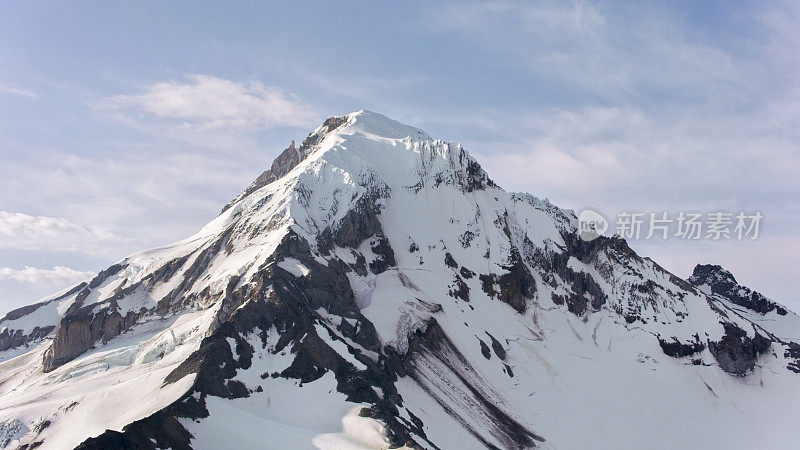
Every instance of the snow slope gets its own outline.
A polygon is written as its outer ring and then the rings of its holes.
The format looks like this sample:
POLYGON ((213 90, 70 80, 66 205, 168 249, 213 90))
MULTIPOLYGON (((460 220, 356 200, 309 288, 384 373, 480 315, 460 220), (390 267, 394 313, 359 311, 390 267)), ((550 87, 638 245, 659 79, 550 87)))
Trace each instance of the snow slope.
POLYGON ((296 147, 293 142, 260 177, 197 234, 179 243, 133 255, 66 292, 6 315, 0 323, 0 445, 45 448, 393 448, 402 446, 428 448, 788 448, 796 446, 800 367, 800 318, 781 306, 751 308, 732 293, 743 289, 717 289, 679 279, 648 259, 637 256, 621 238, 578 239, 575 214, 527 194, 508 193, 495 184, 461 145, 433 139, 424 132, 369 111, 329 119, 296 147))

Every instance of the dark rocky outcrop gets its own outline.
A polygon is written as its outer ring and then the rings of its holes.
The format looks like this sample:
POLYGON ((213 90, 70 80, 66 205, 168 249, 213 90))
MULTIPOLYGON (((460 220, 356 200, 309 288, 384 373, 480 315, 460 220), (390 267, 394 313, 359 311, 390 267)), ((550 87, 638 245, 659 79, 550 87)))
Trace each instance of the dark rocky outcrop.
POLYGON ((569 311, 578 316, 585 314, 590 305, 594 311, 598 311, 607 300, 607 296, 603 291, 599 284, 595 281, 593 277, 587 273, 574 271, 568 264, 570 253, 565 253, 553 255, 550 269, 570 288, 565 296, 554 296, 553 301, 557 304, 562 304, 566 303, 569 311))
POLYGON ((111 301, 106 307, 95 313, 92 311, 97 305, 89 305, 72 313, 61 320, 51 346, 46 351, 43 358, 43 371, 49 372, 79 356, 93 347, 95 343, 101 340, 105 342, 117 336, 134 325, 140 316, 141 312, 128 312, 124 317, 117 311, 116 301, 111 301))
POLYGON ((708 346, 709 350, 717 361, 722 369, 731 374, 738 376, 744 376, 751 371, 754 367, 759 354, 766 352, 771 347, 771 341, 765 337, 756 332, 753 338, 749 337, 746 332, 734 324, 728 323, 722 323, 725 333, 719 342, 709 341, 708 346))
POLYGON ((518 250, 512 247, 509 263, 504 268, 508 272, 501 275, 492 273, 488 274, 482 274, 479 276, 484 292, 491 297, 495 298, 508 304, 518 312, 525 313, 527 299, 533 298, 536 293, 536 282, 527 266, 523 263, 518 250))
POLYGON ((458 264, 453 257, 449 252, 446 252, 445 255, 444 261, 447 266, 451 268, 459 268, 458 264))
POLYGON ((566 288, 564 295, 552 294, 551 299, 557 306, 566 304, 569 311, 578 316, 582 316, 590 309, 596 312, 607 302, 607 295, 595 279, 589 274, 583 271, 577 272, 569 266, 569 259, 573 257, 582 262, 591 265, 596 263, 598 253, 604 251, 611 257, 622 259, 633 258, 638 258, 622 239, 616 237, 608 238, 603 236, 591 241, 584 241, 576 235, 565 232, 562 236, 566 244, 563 252, 558 253, 537 248, 533 250, 531 256, 532 264, 538 271, 544 281, 554 288, 563 284, 566 288))
POLYGON ((464 182, 467 192, 483 189, 487 186, 494 187, 496 185, 488 176, 477 161, 473 159, 468 160, 466 170, 466 178, 464 182))
POLYGON ((485 332, 490 339, 492 348, 497 357, 501 359, 501 360, 505 360, 506 356, 506 351, 497 339, 489 332, 485 332))
POLYGON ((788 362, 787 368, 793 372, 800 374, 800 344, 790 342, 786 344, 787 347, 784 353, 784 357, 788 359, 793 359, 788 362))
POLYGON ((358 198, 342 219, 335 226, 324 228, 317 238, 317 243, 321 251, 326 253, 330 251, 334 245, 341 247, 357 248, 362 242, 374 236, 383 236, 382 227, 379 218, 381 210, 376 201, 387 194, 379 191, 369 192, 358 198))
POLYGON ((88 285, 80 290, 75 300, 66 311, 57 328, 53 342, 44 354, 43 361, 43 371, 49 372, 91 349, 98 340, 108 341, 133 325, 138 318, 138 313, 132 311, 123 318, 119 312, 114 297, 101 303, 83 306, 83 303, 92 291, 102 285, 105 281, 125 268, 125 264, 115 264, 101 272, 90 281, 88 285))
POLYGON ((456 276, 454 282, 454 284, 450 286, 449 295, 453 297, 464 301, 469 303, 470 297, 470 291, 468 286, 460 277, 456 276))
POLYGON ((470 279, 476 275, 475 272, 474 272, 470 270, 465 267, 461 267, 459 272, 461 276, 465 279, 470 279))
POLYGON ((83 290, 89 284, 85 282, 81 282, 63 294, 47 301, 25 306, 8 312, 0 321, 0 351, 4 351, 31 343, 39 340, 50 334, 57 326, 44 324, 35 326, 33 330, 26 334, 22 330, 13 328, 13 324, 8 323, 36 312, 40 308, 45 306, 54 302, 58 302, 75 294, 83 290))
POLYGON ((181 409, 178 405, 173 405, 148 417, 134 422, 124 427, 123 431, 107 430, 99 436, 88 439, 77 446, 75 450, 105 450, 109 449, 130 450, 158 449, 167 448, 175 450, 191 450, 191 440, 192 436, 178 420, 176 412, 181 409))
POLYGON ((765 314, 774 310, 780 315, 786 315, 787 311, 784 307, 745 286, 740 285, 731 273, 718 265, 708 265, 698 264, 694 269, 692 274, 688 279, 689 283, 697 287, 705 285, 709 286, 712 293, 716 294, 728 300, 733 303, 761 314, 765 314))
POLYGON ((699 341, 699 336, 695 335, 695 341, 684 343, 675 338, 671 340, 658 339, 663 352, 667 355, 673 357, 685 357, 699 352, 705 349, 705 344, 699 341))
POLYGON ((478 338, 480 345, 480 349, 481 353, 487 360, 491 359, 491 351, 489 347, 483 340, 479 339, 478 338))
POLYGON ((42 327, 37 326, 28 334, 24 334, 22 330, 14 330, 7 328, 2 329, 0 332, 0 351, 4 351, 10 349, 25 345, 43 338, 51 333, 55 328, 55 326, 51 325, 42 327))
MULTIPOLYGON (((448 185, 453 185, 457 186, 464 192, 471 192, 497 186, 494 182, 482 168, 479 163, 472 158, 463 148, 451 144, 447 144, 451 152, 449 158, 449 170, 439 171, 431 174, 433 179, 433 186, 448 185)), ((417 192, 422 188, 424 183, 421 181, 410 188, 417 192)), ((466 247, 469 245, 468 241, 462 241, 462 245, 466 247)))
POLYGON ((371 248, 372 252, 379 257, 369 263, 369 267, 372 272, 376 274, 379 274, 396 265, 394 252, 387 238, 381 234, 380 236, 376 238, 371 248))

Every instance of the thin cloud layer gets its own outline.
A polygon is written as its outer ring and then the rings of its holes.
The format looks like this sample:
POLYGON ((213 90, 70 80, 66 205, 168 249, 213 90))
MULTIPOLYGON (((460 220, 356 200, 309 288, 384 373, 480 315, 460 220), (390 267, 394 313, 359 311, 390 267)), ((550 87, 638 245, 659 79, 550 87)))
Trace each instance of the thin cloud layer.
POLYGON ((0 94, 10 94, 23 96, 32 98, 36 98, 37 94, 31 90, 18 88, 16 87, 10 86, 0 83, 0 94))
POLYGON ((97 106, 141 118, 154 117, 172 120, 183 126, 204 130, 223 128, 246 129, 266 129, 279 126, 310 126, 316 116, 311 108, 290 95, 273 86, 266 86, 257 81, 243 83, 207 75, 189 75, 187 81, 169 81, 156 83, 148 87, 143 93, 135 95, 117 95, 100 102, 97 106))
POLYGON ((87 227, 75 224, 63 218, 40 216, 33 216, 22 213, 0 211, 0 249, 66 251, 72 251, 88 253, 102 253, 107 244, 118 241, 120 238, 108 230, 101 227, 87 227))
POLYGON ((42 284, 44 283, 55 286, 66 285, 87 279, 95 275, 95 272, 85 271, 79 271, 63 266, 56 266, 51 269, 41 269, 29 266, 26 266, 22 269, 15 269, 8 267, 0 267, 0 280, 8 280, 20 283, 31 284, 42 284))

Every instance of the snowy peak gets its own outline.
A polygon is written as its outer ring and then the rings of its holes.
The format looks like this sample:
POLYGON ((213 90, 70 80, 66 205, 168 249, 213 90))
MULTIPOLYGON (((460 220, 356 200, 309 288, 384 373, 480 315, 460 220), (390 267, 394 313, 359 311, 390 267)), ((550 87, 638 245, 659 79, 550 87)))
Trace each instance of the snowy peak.
POLYGON ((417 128, 398 122, 380 114, 365 110, 361 110, 347 115, 347 125, 342 128, 340 134, 353 134, 360 133, 369 136, 386 139, 401 139, 410 138, 416 140, 432 140, 432 138, 425 132, 417 128))
POLYGON ((223 208, 223 212, 260 189, 287 176, 296 181, 283 180, 282 184, 293 184, 299 179, 301 189, 316 187, 311 185, 334 181, 325 177, 321 172, 335 172, 331 178, 338 178, 336 174, 344 175, 341 181, 352 182, 373 191, 394 188, 413 188, 419 190, 423 185, 457 184, 467 191, 495 186, 478 162, 459 144, 432 139, 427 133, 417 128, 402 124, 377 113, 362 110, 343 116, 331 117, 306 137, 298 149, 293 141, 251 185, 223 208))
POLYGON ((270 168, 265 171, 249 186, 238 196, 224 207, 222 211, 227 210, 230 206, 264 186, 281 178, 308 156, 323 139, 329 134, 338 128, 342 127, 352 120, 348 115, 344 117, 333 117, 329 118, 319 127, 307 136, 301 144, 300 149, 296 148, 294 141, 282 152, 276 158, 273 162, 270 168))
POLYGON ((687 280, 693 285, 707 292, 721 296, 735 304, 742 306, 761 314, 765 314, 774 310, 780 315, 786 315, 787 311, 784 307, 747 287, 739 284, 730 272, 718 265, 709 265, 697 264, 692 274, 687 280))
POLYGON ((306 159, 311 153, 320 148, 323 141, 336 132, 340 139, 332 139, 327 148, 328 149, 337 142, 341 143, 346 135, 358 135, 374 140, 397 140, 407 138, 421 140, 432 140, 426 133, 413 127, 408 126, 392 120, 382 115, 364 110, 360 110, 344 116, 336 116, 326 119, 321 126, 310 133, 302 142, 299 148, 295 147, 294 141, 273 161, 271 167, 263 172, 249 187, 224 207, 223 212, 235 203, 246 197, 257 190, 285 176, 302 161, 306 159))

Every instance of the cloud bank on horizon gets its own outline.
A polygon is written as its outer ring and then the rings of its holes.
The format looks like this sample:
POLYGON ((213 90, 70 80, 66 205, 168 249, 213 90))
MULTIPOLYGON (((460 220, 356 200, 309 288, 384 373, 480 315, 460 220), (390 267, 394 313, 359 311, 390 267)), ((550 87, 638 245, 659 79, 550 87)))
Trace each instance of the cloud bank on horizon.
POLYGON ((144 93, 132 95, 117 95, 100 101, 96 107, 117 112, 128 118, 153 115, 160 120, 173 120, 181 126, 202 130, 223 128, 248 130, 257 129, 267 129, 277 126, 287 126, 306 127, 313 126, 315 115, 311 108, 300 103, 275 87, 265 86, 257 81, 242 83, 207 75, 188 75, 186 82, 172 81, 158 82, 148 87, 144 93))
POLYGON ((504 189, 530 192, 568 208, 590 207, 613 215, 622 210, 667 211, 761 210, 765 217, 759 240, 744 242, 657 240, 632 242, 634 249, 686 277, 696 262, 723 264, 742 282, 800 311, 791 268, 800 264, 800 181, 800 60, 799 6, 793 2, 745 2, 734 5, 712 2, 626 3, 488 1, 464 3, 383 5, 266 5, 255 2, 234 7, 159 5, 157 13, 142 5, 84 7, 11 4, 0 23, 0 162, 5 169, 0 181, 0 312, 31 302, 86 277, 129 253, 184 238, 208 221, 293 139, 300 140, 326 117, 366 108, 428 131, 432 136, 461 141, 504 189))

